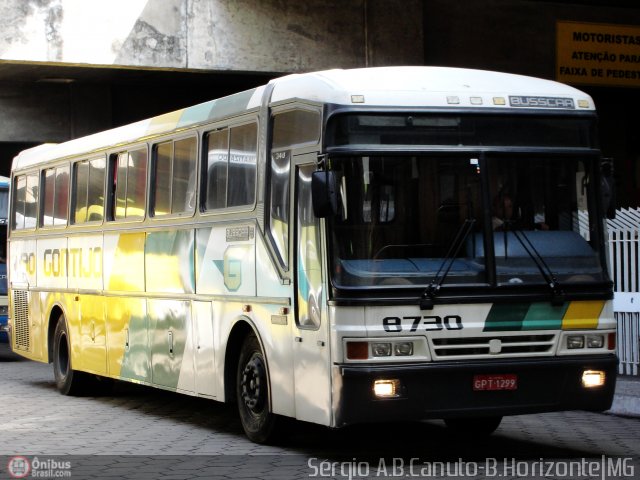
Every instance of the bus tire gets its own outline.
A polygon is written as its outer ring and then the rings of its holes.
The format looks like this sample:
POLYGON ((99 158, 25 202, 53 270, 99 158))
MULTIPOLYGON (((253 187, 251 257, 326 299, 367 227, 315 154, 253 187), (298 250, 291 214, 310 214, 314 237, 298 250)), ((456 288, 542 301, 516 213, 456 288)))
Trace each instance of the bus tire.
POLYGON ((245 339, 240 352, 238 364, 236 383, 236 394, 240 419, 244 430, 247 436, 251 441, 262 444, 272 441, 275 437, 275 430, 277 417, 271 411, 268 382, 265 357, 259 342, 255 334, 251 333, 245 339))
POLYGON ((64 395, 76 396, 85 394, 88 380, 88 375, 82 372, 76 371, 72 369, 71 360, 71 351, 66 322, 63 315, 60 315, 55 330, 53 341, 53 367, 56 386, 59 392, 64 395))
POLYGON ((502 420, 502 416, 493 416, 489 417, 479 417, 457 418, 448 418, 444 420, 449 430, 456 434, 461 434, 474 436, 478 437, 491 435, 499 426, 502 420))

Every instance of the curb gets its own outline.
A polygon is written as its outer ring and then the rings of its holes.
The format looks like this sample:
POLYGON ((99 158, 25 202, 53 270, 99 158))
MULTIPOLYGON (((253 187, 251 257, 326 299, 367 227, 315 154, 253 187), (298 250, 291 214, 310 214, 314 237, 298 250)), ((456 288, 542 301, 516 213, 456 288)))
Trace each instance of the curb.
POLYGON ((605 412, 615 415, 623 416, 640 417, 640 377, 618 376, 616 386, 613 403, 611 409, 605 412))

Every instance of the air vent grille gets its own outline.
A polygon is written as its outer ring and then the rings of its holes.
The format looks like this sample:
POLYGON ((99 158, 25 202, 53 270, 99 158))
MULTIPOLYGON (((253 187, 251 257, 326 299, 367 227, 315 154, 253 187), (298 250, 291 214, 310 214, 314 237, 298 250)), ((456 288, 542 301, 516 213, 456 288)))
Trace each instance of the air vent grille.
POLYGON ((28 291, 23 291, 17 290, 13 292, 13 310, 14 328, 13 332, 15 345, 17 349, 30 351, 30 339, 29 316, 28 291))

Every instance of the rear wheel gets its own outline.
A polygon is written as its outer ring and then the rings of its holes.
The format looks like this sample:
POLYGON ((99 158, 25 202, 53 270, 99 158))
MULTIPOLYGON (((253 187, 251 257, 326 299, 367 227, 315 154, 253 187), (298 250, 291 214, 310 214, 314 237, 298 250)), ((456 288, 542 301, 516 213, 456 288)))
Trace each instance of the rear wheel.
POLYGON ((465 434, 475 436, 487 436, 493 433, 499 426, 502 420, 502 416, 492 416, 492 417, 458 418, 449 418, 444 420, 445 423, 452 432, 458 434, 465 434))
POLYGON ((75 371, 72 368, 70 351, 71 353, 69 338, 65 318, 61 315, 58 320, 53 339, 53 367, 56 386, 60 393, 64 395, 80 395, 85 394, 89 380, 89 375, 83 372, 75 371))
POLYGON ((237 372, 236 393, 239 413, 242 425, 248 438, 257 443, 267 443, 275 438, 277 416, 271 412, 267 374, 266 361, 257 337, 252 333, 246 337, 240 353, 237 372))

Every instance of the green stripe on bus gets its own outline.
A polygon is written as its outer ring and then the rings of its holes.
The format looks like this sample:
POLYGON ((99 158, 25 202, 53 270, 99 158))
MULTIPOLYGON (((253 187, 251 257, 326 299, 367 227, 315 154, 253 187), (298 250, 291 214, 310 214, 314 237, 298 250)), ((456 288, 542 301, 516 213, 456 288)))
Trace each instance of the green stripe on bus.
POLYGON ((521 330, 523 321, 529 309, 530 305, 528 302, 524 304, 494 304, 491 309, 487 317, 483 331, 517 331, 521 330))
POLYGON ((177 389, 186 345, 191 313, 189 301, 154 299, 148 300, 149 336, 151 344, 151 360, 152 382, 156 385, 177 389))
MULTIPOLYGON (((150 382, 151 378, 149 361, 150 357, 150 351, 148 343, 148 338, 149 334, 147 320, 146 316, 131 315, 127 327, 129 332, 128 336, 129 346, 125 351, 120 372, 122 378, 145 382, 150 382)), ((146 312, 144 305, 147 301, 138 299, 128 299, 128 303, 138 303, 140 312, 146 312)))
POLYGON ((535 303, 531 305, 524 319, 522 330, 542 330, 561 329, 562 325, 562 320, 570 303, 566 302, 558 306, 554 306, 550 303, 545 302, 543 303, 535 303))

